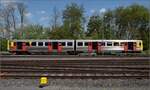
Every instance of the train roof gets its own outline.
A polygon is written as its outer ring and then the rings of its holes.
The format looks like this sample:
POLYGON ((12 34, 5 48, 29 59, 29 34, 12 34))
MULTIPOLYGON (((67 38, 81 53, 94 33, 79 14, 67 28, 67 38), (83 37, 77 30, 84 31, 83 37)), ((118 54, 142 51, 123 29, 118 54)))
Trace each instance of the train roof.
POLYGON ((81 39, 77 41, 99 41, 104 42, 102 41, 110 42, 108 41, 112 42, 110 41, 117 42, 132 42, 139 41, 143 41, 141 40, 102 40, 104 39, 98 40, 84 40, 81 39))
POLYGON ((19 42, 28 41, 45 41, 43 42, 50 41, 74 41, 70 39, 64 39, 60 40, 54 39, 43 39, 39 40, 35 39, 30 39, 18 40, 15 39, 10 41, 19 41, 17 42, 21 41, 19 42))
MULTIPOLYGON (((109 42, 113 41, 114 42, 130 42, 143 41, 141 40, 113 40, 99 39, 100 40, 96 39, 98 40, 86 39, 77 39, 76 41, 82 41, 80 42, 85 41, 99 41, 103 42, 104 41, 109 42)), ((31 39, 17 40, 15 39, 10 41, 19 41, 17 42, 21 41, 19 42, 28 41, 41 41, 45 42, 49 41, 53 42, 54 41, 75 41, 73 39, 65 39, 59 40, 61 39, 57 40, 59 39, 43 39, 39 40, 35 39, 31 39)))

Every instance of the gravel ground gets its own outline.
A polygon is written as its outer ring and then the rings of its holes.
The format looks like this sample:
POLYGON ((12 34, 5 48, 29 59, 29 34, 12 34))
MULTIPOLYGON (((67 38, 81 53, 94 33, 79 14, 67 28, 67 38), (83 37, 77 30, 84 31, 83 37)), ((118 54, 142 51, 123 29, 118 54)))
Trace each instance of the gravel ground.
POLYGON ((43 88, 39 88, 39 80, 37 79, 1 79, 0 82, 0 90, 149 90, 150 86, 150 80, 146 79, 100 79, 96 80, 88 79, 49 79, 49 81, 48 86, 47 86, 43 88))

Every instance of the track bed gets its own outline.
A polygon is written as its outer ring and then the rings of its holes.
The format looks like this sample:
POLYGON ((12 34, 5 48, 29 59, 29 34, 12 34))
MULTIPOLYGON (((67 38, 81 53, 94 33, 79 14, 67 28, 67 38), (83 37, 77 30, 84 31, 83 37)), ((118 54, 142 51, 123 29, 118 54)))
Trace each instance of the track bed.
POLYGON ((0 73, 1 78, 38 78, 42 76, 46 76, 50 78, 94 78, 92 79, 100 78, 104 79, 105 78, 144 78, 148 79, 149 77, 150 70, 149 63, 150 61, 148 57, 136 57, 128 58, 130 57, 124 58, 115 57, 109 58, 111 57, 107 58, 101 57, 103 58, 97 57, 89 57, 87 60, 87 57, 76 57, 63 58, 65 57, 50 58, 44 57, 46 58, 38 58, 38 60, 35 60, 36 57, 26 57, 27 60, 23 60, 24 58, 18 57, 12 58, 3 58, 3 60, 1 60, 1 75, 0 73), (17 60, 14 59, 16 58, 17 60))

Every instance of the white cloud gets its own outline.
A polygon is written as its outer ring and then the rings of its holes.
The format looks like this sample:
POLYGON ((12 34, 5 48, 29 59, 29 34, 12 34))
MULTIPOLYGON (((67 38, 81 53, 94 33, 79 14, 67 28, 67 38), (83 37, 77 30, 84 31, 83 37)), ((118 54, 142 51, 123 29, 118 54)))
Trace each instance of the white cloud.
MULTIPOLYGON (((24 27, 25 26, 29 25, 27 23, 23 23, 24 27)), ((18 23, 18 27, 21 26, 21 23, 18 23)))
POLYGON ((19 0, 0 0, 0 3, 4 4, 7 3, 17 2, 19 0))
POLYGON ((29 12, 25 14, 25 16, 30 17, 32 16, 32 13, 29 12))
POLYGON ((0 0, 0 3, 5 6, 9 4, 16 3, 17 2, 21 2, 18 0, 0 0))
POLYGON ((92 13, 96 12, 97 11, 93 9, 89 11, 91 12, 92 13))
POLYGON ((105 13, 106 11, 106 9, 105 8, 101 8, 99 12, 101 13, 105 13))
POLYGON ((17 4, 15 3, 22 3, 26 5, 27 3, 27 1, 25 0, 0 0, 0 3, 2 6, 13 5, 16 9, 17 5, 16 7, 17 4))
POLYGON ((44 21, 49 19, 49 16, 44 16, 40 18, 40 21, 44 21))
POLYGON ((45 14, 47 12, 43 10, 40 11, 37 11, 37 14, 45 14))
POLYGON ((41 14, 45 14, 47 12, 43 10, 42 9, 41 14))

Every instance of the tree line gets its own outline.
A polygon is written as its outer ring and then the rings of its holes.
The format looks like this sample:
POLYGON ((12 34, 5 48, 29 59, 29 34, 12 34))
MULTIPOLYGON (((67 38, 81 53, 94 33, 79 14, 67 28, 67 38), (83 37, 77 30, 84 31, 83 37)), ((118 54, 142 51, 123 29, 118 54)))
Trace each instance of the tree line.
POLYGON ((150 14, 149 9, 141 5, 135 4, 125 7, 118 7, 112 10, 107 10, 107 11, 103 13, 95 12, 90 16, 89 17, 85 17, 85 10, 83 5, 79 5, 75 3, 71 3, 65 6, 64 11, 60 11, 55 7, 54 6, 52 18, 50 21, 51 23, 49 27, 43 27, 42 25, 36 24, 29 24, 29 22, 26 16, 28 12, 27 7, 24 3, 12 3, 14 4, 9 4, 5 6, 0 5, 0 29, 3 34, 3 38, 4 37, 8 39, 139 39, 143 40, 145 50, 149 48, 150 20, 150 14))

